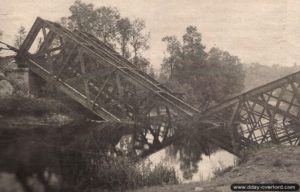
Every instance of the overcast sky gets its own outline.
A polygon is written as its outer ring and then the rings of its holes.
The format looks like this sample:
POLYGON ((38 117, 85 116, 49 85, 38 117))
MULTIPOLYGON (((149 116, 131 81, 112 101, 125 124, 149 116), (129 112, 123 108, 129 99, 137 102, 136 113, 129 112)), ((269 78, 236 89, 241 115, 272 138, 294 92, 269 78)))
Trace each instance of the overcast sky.
MULTIPOLYGON (((131 18, 139 17, 146 21, 147 29, 151 34, 151 46, 146 55, 154 66, 159 66, 164 54, 165 46, 161 41, 162 37, 169 35, 175 35, 181 37, 185 29, 189 25, 195 25, 202 34, 204 44, 208 49, 215 46, 228 51, 232 54, 241 58, 242 62, 248 63, 255 62, 270 65, 274 64, 287 65, 292 65, 296 62, 300 65, 300 1, 294 0, 183 0, 82 0, 83 2, 92 3, 97 7, 102 6, 113 6, 118 8, 123 16, 127 16, 131 18)), ((28 31, 37 16, 56 22, 60 17, 69 15, 69 7, 75 0, 0 0, 0 28, 4 33, 2 40, 12 44, 16 31, 20 25, 24 25, 28 31)))

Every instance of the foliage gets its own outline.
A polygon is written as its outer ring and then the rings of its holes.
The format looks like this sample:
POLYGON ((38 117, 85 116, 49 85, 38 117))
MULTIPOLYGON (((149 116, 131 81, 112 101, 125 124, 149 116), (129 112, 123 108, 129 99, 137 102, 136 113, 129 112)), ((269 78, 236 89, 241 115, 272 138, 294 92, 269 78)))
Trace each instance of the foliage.
POLYGON ((63 17, 62 19, 62 23, 66 25, 67 25, 68 28, 73 29, 77 29, 81 31, 88 32, 94 31, 93 30, 94 26, 93 26, 95 18, 94 7, 94 5, 92 4, 85 4, 78 0, 76 0, 73 5, 71 5, 69 9, 71 13, 71 15, 67 18, 63 17))
POLYGON ((178 178, 174 168, 163 164, 158 164, 153 167, 151 163, 144 162, 140 164, 137 164, 129 159, 112 156, 108 156, 104 157, 94 158, 85 157, 83 158, 93 159, 92 163, 86 162, 77 158, 76 162, 82 162, 76 165, 80 167, 74 167, 69 173, 69 179, 73 177, 73 179, 75 182, 73 187, 78 188, 85 189, 97 189, 96 191, 106 190, 115 191, 123 191, 127 189, 133 189, 146 186, 150 186, 166 184, 174 184, 178 183, 178 178))
POLYGON ((165 184, 175 184, 179 183, 179 179, 178 178, 175 170, 171 165, 167 165, 162 162, 153 166, 151 162, 144 162, 140 164, 142 165, 138 165, 139 172, 141 173, 141 177, 139 180, 139 186, 149 186, 165 184))
POLYGON ((14 45, 16 48, 20 48, 22 44, 26 37, 27 33, 27 32, 24 26, 20 26, 20 28, 19 28, 15 37, 14 45))
POLYGON ((145 50, 149 48, 148 42, 150 35, 145 30, 146 26, 144 21, 138 18, 132 20, 126 17, 121 17, 119 10, 115 8, 111 7, 102 6, 97 8, 92 4, 88 4, 84 3, 79 0, 76 0, 73 5, 71 5, 69 9, 71 14, 70 16, 61 18, 61 23, 66 27, 72 30, 76 29, 85 32, 89 33, 95 36, 109 46, 119 51, 122 56, 130 60, 139 67, 141 66, 141 70, 147 71, 143 68, 148 68, 149 62, 142 54, 145 50))
POLYGON ((175 36, 167 36, 162 39, 162 41, 167 43, 167 51, 169 54, 169 56, 164 58, 162 66, 162 72, 163 78, 166 78, 172 80, 176 79, 176 75, 175 74, 180 70, 178 69, 181 65, 183 54, 181 48, 182 47, 180 42, 179 42, 175 36))
POLYGON ((244 76, 241 64, 239 58, 217 48, 212 48, 208 53, 205 51, 205 47, 202 43, 202 37, 196 27, 190 26, 186 28, 186 33, 182 36, 183 41, 182 43, 174 36, 168 36, 163 38, 162 40, 167 43, 167 54, 164 59, 162 65, 162 71, 161 78, 165 80, 171 87, 185 94, 185 100, 202 110, 206 109, 213 104, 227 97, 240 92, 243 88, 243 82, 244 76))
POLYGON ((143 32, 146 26, 144 21, 140 19, 136 19, 132 21, 131 26, 131 34, 129 40, 129 44, 132 46, 133 50, 133 57, 132 59, 134 64, 135 64, 141 68, 145 73, 146 71, 146 70, 149 65, 149 61, 146 59, 141 55, 141 51, 147 50, 149 48, 148 41, 150 37, 150 33, 148 33, 144 34, 143 32))
POLYGON ((122 56, 128 59, 130 56, 128 45, 130 36, 131 26, 132 28, 129 18, 123 18, 119 20, 118 20, 116 25, 118 30, 117 42, 119 43, 121 51, 122 56))
POLYGON ((210 83, 206 90, 202 91, 206 93, 205 97, 208 103, 206 106, 210 106, 211 103, 215 102, 219 102, 229 97, 239 93, 243 90, 244 84, 244 74, 242 66, 238 57, 230 55, 227 51, 223 51, 217 48, 212 48, 209 52, 209 56, 207 61, 208 65, 207 70, 210 73, 208 78, 210 83))
MULTIPOLYGON (((161 79, 165 81, 169 86, 179 92, 183 93, 183 99, 203 111, 214 104, 219 102, 231 96, 240 92, 243 88, 244 74, 242 66, 238 57, 231 55, 227 52, 214 47, 207 52, 205 51, 205 47, 202 43, 202 37, 195 26, 188 26, 185 33, 182 37, 182 43, 174 36, 167 36, 161 40, 167 44, 167 54, 164 59, 162 65, 161 79)), ((208 125, 199 124, 200 120, 196 119, 183 126, 186 129, 182 131, 182 138, 176 142, 170 150, 173 155, 178 157, 181 163, 180 167, 185 178, 191 178, 198 170, 198 163, 201 159, 202 154, 208 155, 217 148, 211 143, 206 133, 201 132, 199 128, 203 129, 208 125)))

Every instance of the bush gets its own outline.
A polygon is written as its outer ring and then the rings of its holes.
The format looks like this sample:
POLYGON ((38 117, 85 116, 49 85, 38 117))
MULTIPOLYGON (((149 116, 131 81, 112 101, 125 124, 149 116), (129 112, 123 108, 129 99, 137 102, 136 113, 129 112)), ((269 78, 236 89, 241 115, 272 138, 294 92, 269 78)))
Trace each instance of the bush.
MULTIPOLYGON (((123 191, 127 189, 135 189, 140 187, 157 185, 170 184, 174 184, 178 183, 178 178, 176 172, 174 168, 161 163, 153 167, 151 163, 141 163, 137 164, 127 158, 115 157, 108 157, 100 159, 96 162, 90 163, 88 167, 85 168, 84 174, 78 174, 80 178, 76 178, 76 181, 80 181, 77 188, 79 188, 79 184, 81 190, 102 191, 108 190, 111 191, 123 191)), ((82 173, 82 168, 78 169, 82 173)), ((74 175, 74 171, 72 174, 74 175)))
POLYGON ((130 160, 125 158, 114 158, 114 160, 112 161, 100 164, 98 168, 98 182, 102 184, 106 188, 114 190, 134 189, 139 187, 159 185, 166 184, 173 184, 178 183, 178 179, 174 168, 161 163, 152 167, 152 164, 149 162, 145 162, 138 164, 136 164, 130 160))
POLYGON ((152 164, 149 162, 143 162, 139 167, 139 171, 141 175, 140 179, 137 179, 140 181, 140 185, 138 186, 149 186, 167 184, 177 184, 179 181, 175 170, 174 167, 160 163, 156 165, 152 168, 152 164))

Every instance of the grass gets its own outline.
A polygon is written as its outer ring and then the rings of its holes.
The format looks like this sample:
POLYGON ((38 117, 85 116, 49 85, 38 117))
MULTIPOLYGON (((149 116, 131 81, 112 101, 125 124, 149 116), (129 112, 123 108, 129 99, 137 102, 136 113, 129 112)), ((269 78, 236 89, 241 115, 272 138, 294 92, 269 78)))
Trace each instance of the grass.
POLYGON ((175 185, 157 186, 136 190, 133 192, 158 192, 162 191, 167 192, 195 192, 197 188, 204 192, 218 192, 222 191, 227 192, 231 191, 230 187, 232 183, 299 183, 300 165, 299 157, 300 153, 300 146, 295 146, 270 145, 268 146, 264 146, 248 149, 246 153, 248 154, 247 160, 245 160, 232 169, 228 168, 222 169, 218 169, 215 174, 219 176, 209 181, 175 185))

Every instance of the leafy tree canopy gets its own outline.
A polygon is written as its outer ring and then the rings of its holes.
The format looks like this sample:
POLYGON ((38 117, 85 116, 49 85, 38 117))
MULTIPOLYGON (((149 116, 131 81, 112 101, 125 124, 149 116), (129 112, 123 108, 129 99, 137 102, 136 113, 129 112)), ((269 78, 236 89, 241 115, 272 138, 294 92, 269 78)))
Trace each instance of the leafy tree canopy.
POLYGON ((18 30, 16 35, 15 36, 14 46, 17 48, 20 48, 22 44, 26 37, 27 33, 27 32, 24 26, 20 26, 20 28, 18 30))
POLYGON ((149 32, 145 31, 146 26, 144 21, 141 19, 131 19, 126 17, 122 17, 118 9, 111 7, 102 6, 100 7, 96 7, 92 4, 88 4, 84 3, 79 0, 76 0, 73 5, 70 6, 70 16, 61 18, 61 23, 66 27, 72 30, 76 29, 85 32, 92 34, 109 46, 119 51, 122 56, 130 60, 144 71, 148 71, 150 63, 143 55, 144 51, 150 47, 148 41, 150 37, 149 32))
POLYGON ((192 26, 186 27, 186 32, 182 37, 182 43, 174 36, 167 36, 161 40, 167 44, 166 56, 165 56, 162 64, 161 79, 167 82, 167 84, 178 91, 184 93, 186 102, 188 101, 201 110, 205 110, 210 106, 228 97, 238 93, 243 89, 244 75, 242 65, 238 57, 232 56, 229 52, 213 47, 206 53, 205 47, 202 43, 202 38, 196 27, 192 26))
MULTIPOLYGON (((205 110, 214 104, 242 91, 244 79, 244 74, 242 66, 238 57, 232 55, 228 52, 215 47, 212 48, 207 52, 202 42, 202 37, 195 26, 188 26, 185 33, 182 37, 182 41, 179 41, 177 37, 173 36, 166 36, 161 40, 167 44, 166 53, 162 64, 161 77, 171 88, 183 94, 186 101, 195 106, 200 110, 205 110)), ((193 174, 197 172, 198 168, 197 164, 201 159, 202 154, 209 154, 217 148, 209 140, 206 135, 200 131, 199 127, 203 127, 206 125, 198 125, 192 124, 183 126, 183 131, 182 138, 175 143, 168 151, 180 159, 180 167, 185 178, 191 178, 193 174)))

